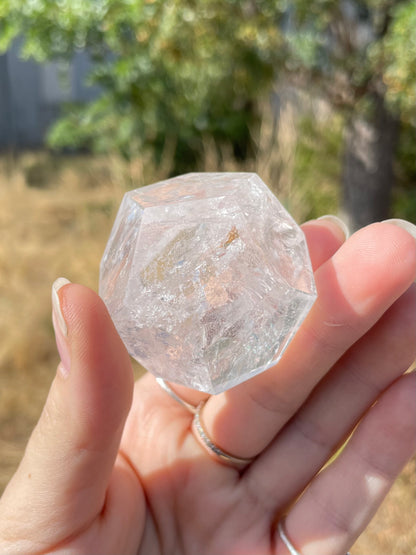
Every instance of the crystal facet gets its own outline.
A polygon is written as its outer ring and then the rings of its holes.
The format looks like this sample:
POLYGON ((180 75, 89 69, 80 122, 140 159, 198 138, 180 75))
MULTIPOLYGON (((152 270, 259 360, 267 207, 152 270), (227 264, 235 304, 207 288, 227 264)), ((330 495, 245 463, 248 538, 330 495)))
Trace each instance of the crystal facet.
POLYGON ((267 369, 277 362, 314 302, 316 294, 311 265, 303 232, 259 177, 253 173, 193 173, 170 179, 126 193, 119 210, 101 263, 100 291, 118 331, 130 354, 153 374, 169 381, 214 394, 225 390, 267 369))

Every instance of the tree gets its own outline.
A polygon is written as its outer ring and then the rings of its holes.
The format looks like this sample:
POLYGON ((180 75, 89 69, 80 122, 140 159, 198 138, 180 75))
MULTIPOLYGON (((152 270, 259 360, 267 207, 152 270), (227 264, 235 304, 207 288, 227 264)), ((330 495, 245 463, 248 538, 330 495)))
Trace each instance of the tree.
POLYGON ((294 0, 291 25, 288 35, 290 49, 288 74, 295 75, 298 83, 314 83, 318 95, 325 95, 336 109, 344 111, 346 122, 344 153, 342 169, 343 206, 353 230, 371 222, 388 218, 394 177, 394 161, 401 128, 415 127, 416 123, 416 39, 414 31, 416 27, 416 6, 412 0, 395 1, 391 0, 315 0, 311 3, 304 0, 294 0))

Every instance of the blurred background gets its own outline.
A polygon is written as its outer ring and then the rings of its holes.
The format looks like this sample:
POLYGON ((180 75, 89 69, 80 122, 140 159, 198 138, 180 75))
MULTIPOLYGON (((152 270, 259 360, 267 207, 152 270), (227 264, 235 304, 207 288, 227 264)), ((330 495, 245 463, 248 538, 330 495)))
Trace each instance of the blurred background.
MULTIPOLYGON (((50 317, 50 285, 59 274, 97 289, 99 264, 123 192, 186 171, 256 171, 299 222, 331 212, 343 216, 352 230, 388 217, 406 218, 416 224, 416 4, 411 0, 151 0, 0 0, 0 493, 18 464, 29 434, 38 417, 58 362, 50 317)), ((415 460, 405 469, 372 524, 351 551, 365 555, 411 555, 416 553, 415 510, 415 460)))

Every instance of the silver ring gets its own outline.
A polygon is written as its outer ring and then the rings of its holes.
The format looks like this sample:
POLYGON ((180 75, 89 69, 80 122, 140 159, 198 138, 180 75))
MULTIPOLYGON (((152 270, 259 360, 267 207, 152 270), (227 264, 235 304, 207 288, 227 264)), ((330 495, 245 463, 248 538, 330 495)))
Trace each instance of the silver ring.
MULTIPOLYGON (((278 532, 281 539, 289 551, 291 555, 302 555, 293 545, 289 539, 285 531, 284 523, 284 519, 283 519, 278 522, 278 532)), ((349 551, 346 555, 350 555, 349 551)))
POLYGON ((166 392, 176 401, 185 408, 193 414, 195 414, 197 409, 197 407, 189 403, 188 403, 179 397, 173 390, 164 379, 158 377, 157 376, 156 381, 161 388, 166 392))
POLYGON ((194 434, 200 443, 210 455, 214 459, 223 464, 234 467, 238 469, 242 469, 251 463, 255 458, 241 458, 233 456, 219 448, 209 437, 202 423, 201 416, 201 412, 207 401, 203 401, 198 406, 193 419, 192 427, 194 434))

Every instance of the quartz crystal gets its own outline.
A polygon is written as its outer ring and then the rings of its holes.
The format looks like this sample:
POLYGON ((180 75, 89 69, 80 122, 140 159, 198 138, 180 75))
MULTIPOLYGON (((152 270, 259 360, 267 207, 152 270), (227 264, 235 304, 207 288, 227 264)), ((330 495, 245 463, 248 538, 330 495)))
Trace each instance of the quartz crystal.
POLYGON ((316 294, 311 265, 303 232, 259 177, 253 173, 190 173, 125 193, 101 262, 100 291, 118 331, 130 354, 150 372, 169 381, 213 394, 221 392, 244 381, 276 364, 314 302, 316 294))

